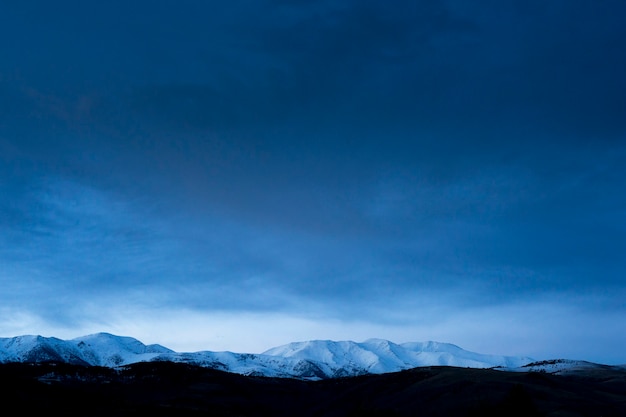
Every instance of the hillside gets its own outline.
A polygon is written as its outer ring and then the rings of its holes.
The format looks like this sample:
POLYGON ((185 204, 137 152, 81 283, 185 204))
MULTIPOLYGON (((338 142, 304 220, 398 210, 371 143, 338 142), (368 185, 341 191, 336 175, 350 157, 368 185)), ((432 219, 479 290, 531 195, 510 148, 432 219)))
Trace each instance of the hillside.
POLYGON ((245 375, 307 379, 313 380, 370 374, 379 374, 426 366, 451 366, 477 368, 517 369, 532 362, 532 358, 482 354, 468 351, 452 344, 433 342, 421 342, 398 344, 383 339, 370 339, 363 342, 319 340, 292 343, 270 349, 262 354, 205 351, 195 352, 176 352, 160 345, 145 345, 136 339, 104 333, 98 333, 69 340, 28 335, 9 338, 0 338, 0 363, 20 362, 25 363, 36 363, 52 361, 80 365, 115 367, 139 362, 162 361, 184 363, 245 375))
POLYGON ((0 382, 4 388, 2 392, 3 405, 6 410, 16 409, 23 413, 59 414, 69 416, 121 416, 140 415, 163 416, 309 416, 408 416, 459 416, 463 417, 516 416, 582 417, 587 416, 622 417, 626 414, 626 372, 617 369, 556 375, 540 372, 521 373, 449 367, 425 367, 401 372, 317 381, 306 381, 291 379, 243 376, 190 365, 167 362, 136 363, 117 369, 53 363, 37 364, 12 363, 0 365, 0 382))

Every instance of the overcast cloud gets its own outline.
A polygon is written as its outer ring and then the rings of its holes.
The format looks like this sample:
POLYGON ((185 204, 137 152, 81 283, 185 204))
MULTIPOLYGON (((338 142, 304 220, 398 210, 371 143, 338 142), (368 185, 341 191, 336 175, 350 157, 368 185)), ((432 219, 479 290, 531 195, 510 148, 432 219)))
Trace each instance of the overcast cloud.
POLYGON ((70 338, 105 330, 182 350, 223 350, 259 352, 277 344, 306 339, 361 340, 380 336, 397 342, 436 340, 487 353, 579 358, 608 363, 626 363, 622 347, 626 341, 626 82, 626 7, 622 1, 393 1, 176 1, 94 2, 29 0, 0 5, 0 281, 0 333, 5 337, 28 333, 70 338))

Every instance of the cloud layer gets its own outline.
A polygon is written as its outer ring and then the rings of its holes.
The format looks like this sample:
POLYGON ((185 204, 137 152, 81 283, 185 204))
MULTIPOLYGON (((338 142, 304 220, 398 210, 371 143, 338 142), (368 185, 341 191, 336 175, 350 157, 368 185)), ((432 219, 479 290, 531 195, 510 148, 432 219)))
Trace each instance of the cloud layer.
POLYGON ((0 279, 4 288, 0 300, 8 313, 0 324, 0 332, 91 332, 116 329, 155 334, 150 342, 164 343, 175 332, 179 350, 205 341, 209 350, 224 322, 279 343, 253 343, 231 333, 229 350, 262 345, 259 350, 299 338, 348 338, 387 337, 399 341, 441 339, 481 351, 487 334, 502 354, 556 355, 558 350, 598 360, 626 362, 616 348, 622 342, 615 331, 623 321, 626 232, 626 118, 623 4, 617 0, 586 4, 563 1, 464 2, 455 0, 423 2, 332 1, 302 2, 270 0, 210 4, 196 1, 110 2, 96 6, 70 0, 51 5, 34 0, 1 7, 0 32, 6 57, 0 64, 0 279), (581 350, 567 348, 586 337, 605 341, 602 348, 580 341, 581 350), (570 326, 572 316, 587 324, 583 329, 570 326), (523 318, 541 321, 530 328, 523 318))

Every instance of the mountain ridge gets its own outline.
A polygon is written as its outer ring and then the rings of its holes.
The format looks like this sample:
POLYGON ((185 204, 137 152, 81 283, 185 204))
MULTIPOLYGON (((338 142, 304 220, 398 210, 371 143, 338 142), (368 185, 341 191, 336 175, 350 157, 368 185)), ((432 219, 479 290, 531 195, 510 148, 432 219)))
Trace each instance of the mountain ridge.
MULTIPOLYGON (((364 342, 321 340, 294 342, 269 349, 260 354, 204 351, 192 352, 177 352, 158 344, 145 345, 135 338, 104 333, 96 333, 68 340, 34 335, 26 335, 0 339, 0 363, 21 362, 59 362, 88 366, 118 367, 140 362, 166 361, 184 363, 245 375, 306 379, 314 380, 370 374, 380 374, 427 366, 450 366, 468 368, 490 368, 512 371, 538 371, 558 373, 581 366, 582 361, 557 360, 540 362, 528 357, 491 355, 467 351, 453 344, 429 341, 397 344, 383 339, 368 339, 364 342)), ((606 366, 584 362, 590 366, 606 366)))

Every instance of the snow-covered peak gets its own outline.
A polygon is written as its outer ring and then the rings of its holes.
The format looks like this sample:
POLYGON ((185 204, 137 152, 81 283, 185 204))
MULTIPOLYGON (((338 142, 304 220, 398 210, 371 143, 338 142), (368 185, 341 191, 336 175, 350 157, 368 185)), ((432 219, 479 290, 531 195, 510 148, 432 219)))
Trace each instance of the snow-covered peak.
POLYGON ((59 339, 51 338, 50 339, 35 335, 24 335, 12 338, 0 338, 0 352, 5 359, 4 362, 17 361, 25 361, 39 357, 44 357, 48 360, 55 360, 59 358, 54 353, 54 348, 60 341, 59 339))
POLYGON ((453 344, 429 341, 398 344, 382 339, 369 339, 361 343, 346 341, 337 342, 325 340, 298 342, 270 349, 263 354, 267 355, 312 360, 324 363, 326 370, 332 374, 340 373, 347 369, 354 373, 380 373, 391 372, 421 366, 430 366, 435 365, 480 368, 502 367, 506 368, 522 366, 533 361, 531 358, 513 357, 493 355, 485 355, 464 350, 453 344))
POLYGON ((355 342, 347 341, 312 340, 313 341, 296 342, 270 349, 262 354, 266 355, 288 357, 297 357, 325 361, 334 361, 360 349, 359 345, 355 342))
POLYGON ((133 354, 156 353, 173 353, 173 351, 160 345, 145 345, 135 338, 124 336, 118 336, 107 333, 98 333, 76 338, 69 341, 81 346, 89 346, 101 352, 112 351, 125 351, 133 354))
POLYGON ((265 355, 303 360, 315 362, 329 376, 336 376, 352 374, 359 374, 368 373, 370 368, 377 364, 379 357, 374 352, 358 343, 351 341, 314 340, 312 341, 298 342, 285 345, 270 349, 262 354, 265 355))
POLYGON ((370 349, 379 350, 390 351, 399 346, 399 345, 384 339, 372 338, 360 343, 360 345, 366 347, 370 349))
POLYGON ((425 342, 410 342, 401 344, 402 347, 408 350, 420 352, 447 352, 452 353, 464 350, 456 345, 448 343, 444 343, 432 341, 425 342))
POLYGON ((108 333, 97 333, 73 339, 67 342, 73 346, 80 352, 82 357, 90 364, 104 366, 116 366, 143 361, 150 360, 161 354, 174 352, 160 345, 153 345, 147 346, 138 340, 131 337, 113 335, 108 333))
POLYGON ((58 338, 28 335, 11 338, 0 338, 0 362, 33 362, 56 361, 85 365, 114 366, 148 360, 164 353, 171 353, 172 351, 159 345, 147 346, 134 338, 117 336, 106 333, 100 333, 69 340, 62 340, 58 338))

